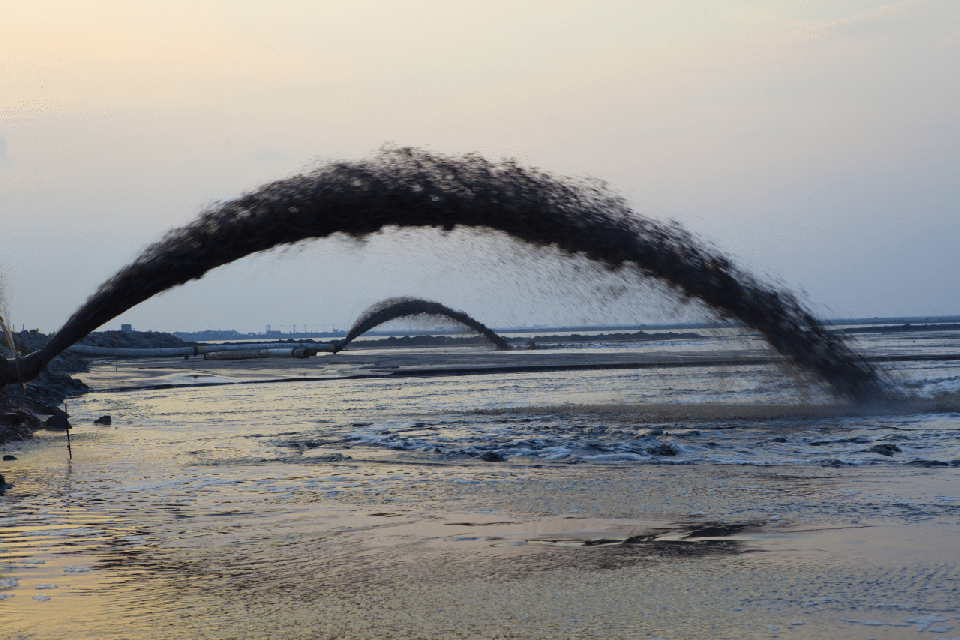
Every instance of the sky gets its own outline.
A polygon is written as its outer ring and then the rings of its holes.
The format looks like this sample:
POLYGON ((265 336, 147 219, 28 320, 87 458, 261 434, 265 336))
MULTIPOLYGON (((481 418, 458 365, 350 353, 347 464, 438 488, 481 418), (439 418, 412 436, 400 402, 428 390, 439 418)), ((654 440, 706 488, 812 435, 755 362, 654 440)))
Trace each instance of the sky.
MULTIPOLYGON (((370 158, 385 143, 451 154, 478 152, 493 160, 512 158, 558 175, 599 177, 643 215, 674 220, 763 278, 795 290, 814 312, 832 318, 960 313, 960 4, 953 0, 888 3, 855 0, 696 1, 272 2, 43 2, 7 4, 0 44, 0 283, 10 323, 52 333, 97 287, 172 227, 189 223, 203 208, 330 160, 370 158)), ((166 331, 342 328, 379 299, 400 295, 417 295, 463 310, 490 326, 653 321, 697 316, 698 310, 632 278, 600 277, 548 251, 530 253, 501 237, 405 230, 379 235, 360 245, 331 238, 243 259, 139 305, 103 327, 166 331)))

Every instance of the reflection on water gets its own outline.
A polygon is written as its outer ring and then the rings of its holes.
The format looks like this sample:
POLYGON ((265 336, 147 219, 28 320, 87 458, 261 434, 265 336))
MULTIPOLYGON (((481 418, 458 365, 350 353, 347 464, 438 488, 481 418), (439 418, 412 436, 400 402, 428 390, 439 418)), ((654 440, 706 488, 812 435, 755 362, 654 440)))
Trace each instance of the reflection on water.
MULTIPOLYGON (((0 616, 11 637, 629 637, 753 637, 773 626, 800 637, 871 637, 876 628, 844 619, 901 624, 909 615, 953 616, 960 575, 956 542, 960 511, 956 488, 959 425, 956 413, 800 416, 787 410, 761 421, 693 411, 694 417, 645 420, 632 412, 571 411, 569 404, 617 406, 648 402, 745 406, 817 401, 818 397, 772 369, 744 367, 734 369, 599 371, 219 386, 92 394, 72 403, 74 460, 68 462, 62 435, 44 433, 34 442, 6 447, 19 458, 2 468, 13 489, 0 499, 0 616), (93 426, 94 417, 113 415, 112 427, 93 426)), ((898 375, 916 386, 948 390, 959 373, 947 362, 900 365, 898 375)), ((896 340, 877 348, 900 349, 896 340)))

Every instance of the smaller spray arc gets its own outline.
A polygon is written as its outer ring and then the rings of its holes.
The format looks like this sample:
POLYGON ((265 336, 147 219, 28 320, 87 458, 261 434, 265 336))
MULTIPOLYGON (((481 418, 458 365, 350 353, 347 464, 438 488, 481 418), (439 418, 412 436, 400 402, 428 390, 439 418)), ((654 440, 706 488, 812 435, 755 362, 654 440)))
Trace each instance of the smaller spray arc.
POLYGON ((403 317, 424 316, 449 319, 467 328, 483 337, 498 350, 507 350, 511 348, 504 339, 486 326, 463 312, 451 309, 439 303, 415 298, 399 297, 384 300, 367 309, 354 324, 346 337, 334 347, 333 352, 336 353, 342 350, 351 342, 359 336, 386 322, 403 317))

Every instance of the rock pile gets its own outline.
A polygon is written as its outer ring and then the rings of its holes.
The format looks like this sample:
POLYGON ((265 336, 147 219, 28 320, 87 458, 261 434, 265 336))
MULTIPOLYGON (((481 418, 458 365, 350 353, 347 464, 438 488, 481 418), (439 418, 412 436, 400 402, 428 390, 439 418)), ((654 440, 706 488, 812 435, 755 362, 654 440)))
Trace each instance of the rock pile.
MULTIPOLYGON (((65 350, 49 362, 38 378, 23 385, 10 384, 0 389, 0 443, 28 438, 39 428, 67 429, 67 415, 61 406, 65 398, 81 396, 89 390, 86 384, 70 375, 89 371, 87 359, 65 350)), ((129 348, 157 348, 186 346, 181 339, 166 333, 129 331, 111 332, 93 332, 78 342, 94 346, 129 348)), ((37 331, 23 331, 12 334, 15 348, 20 355, 26 355, 40 349, 49 341, 50 337, 37 331)))

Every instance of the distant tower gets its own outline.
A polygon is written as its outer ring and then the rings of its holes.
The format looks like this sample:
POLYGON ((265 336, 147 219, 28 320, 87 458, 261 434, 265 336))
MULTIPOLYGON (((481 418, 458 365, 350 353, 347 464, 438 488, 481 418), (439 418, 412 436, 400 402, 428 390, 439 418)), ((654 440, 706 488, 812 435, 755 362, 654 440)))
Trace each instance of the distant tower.
POLYGON ((131 324, 121 324, 121 331, 124 332, 133 332, 133 328, 131 324))

